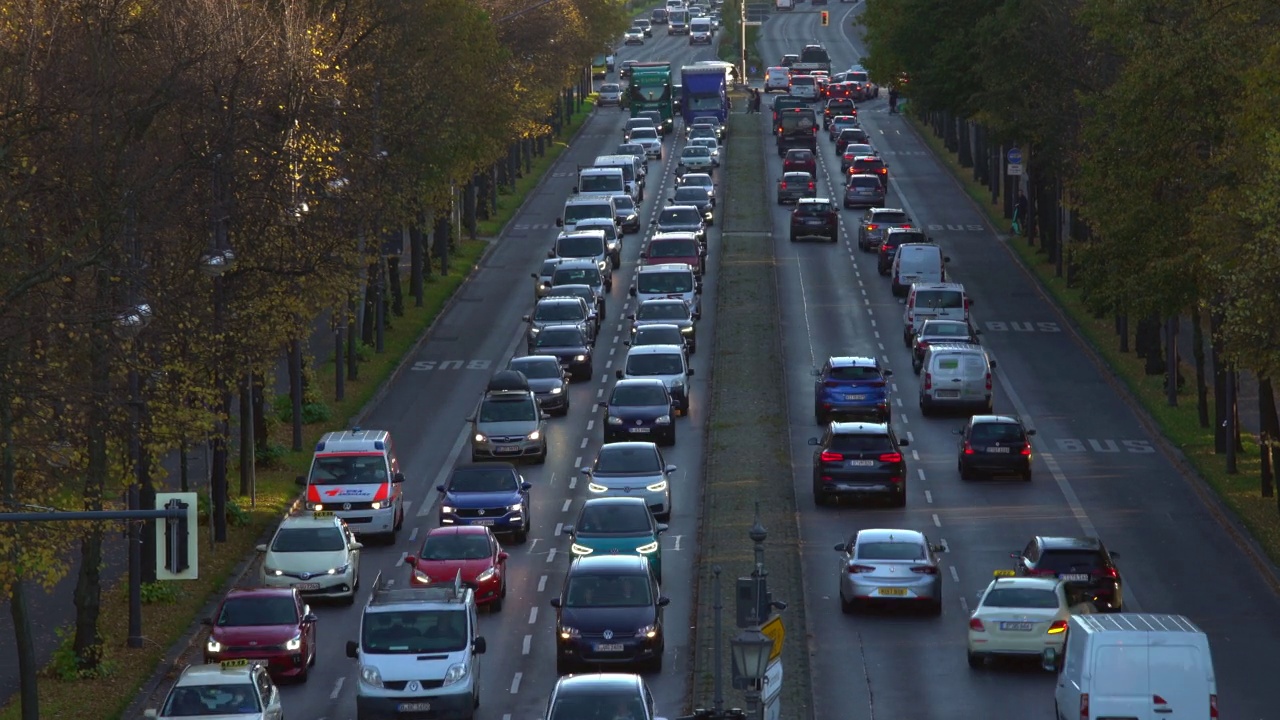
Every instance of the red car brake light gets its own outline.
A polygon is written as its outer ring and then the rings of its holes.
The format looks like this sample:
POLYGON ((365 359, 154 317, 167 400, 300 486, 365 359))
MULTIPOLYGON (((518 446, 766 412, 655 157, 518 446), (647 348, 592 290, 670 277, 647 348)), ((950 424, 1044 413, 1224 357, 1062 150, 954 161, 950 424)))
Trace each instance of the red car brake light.
POLYGON ((865 226, 866 231, 867 230, 874 230, 879 229, 879 225, 875 223, 870 223, 865 226))
POLYGON ((912 566, 911 571, 919 574, 936 575, 938 574, 938 569, 933 566, 912 566))
POLYGON ((970 442, 966 441, 963 447, 963 454, 970 455, 974 454, 974 451, 971 446, 970 442))
POLYGON ((985 628, 981 620, 977 618, 971 618, 969 622, 969 629, 976 632, 985 632, 985 628))
POLYGON ((811 181, 808 185, 808 189, 810 190, 814 190, 815 188, 815 183, 811 181))
MULTIPOLYGON (((1111 567, 1107 567, 1100 570, 1100 575, 1112 579, 1118 579, 1118 572, 1115 568, 1111 567)), ((1029 447, 1027 453, 1029 455, 1029 447)))
POLYGON ((843 453, 828 451, 823 451, 820 456, 820 462, 842 462, 844 459, 843 453))
POLYGON ((781 181, 780 188, 783 189, 787 189, 788 185, 784 180, 782 183, 781 181))
POLYGON ((884 463, 889 463, 894 464, 902 462, 902 457, 901 453, 895 452, 884 453, 879 456, 878 461, 884 463))
POLYGON ((847 567, 849 573, 862 573, 873 572, 875 567, 862 565, 850 562, 847 567))

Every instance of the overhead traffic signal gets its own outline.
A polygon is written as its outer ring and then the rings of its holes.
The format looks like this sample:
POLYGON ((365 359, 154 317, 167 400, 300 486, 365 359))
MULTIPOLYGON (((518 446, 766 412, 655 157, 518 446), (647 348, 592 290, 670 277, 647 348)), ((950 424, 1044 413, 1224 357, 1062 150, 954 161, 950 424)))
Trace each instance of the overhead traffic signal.
POLYGON ((823 10, 821 13, 821 25, 825 27, 829 25, 829 11, 823 10))
POLYGON ((158 580, 189 580, 198 578, 198 543, 194 535, 198 530, 197 493, 157 493, 156 502, 157 508, 182 511, 184 515, 178 518, 171 518, 156 522, 156 544, 157 576, 158 580))

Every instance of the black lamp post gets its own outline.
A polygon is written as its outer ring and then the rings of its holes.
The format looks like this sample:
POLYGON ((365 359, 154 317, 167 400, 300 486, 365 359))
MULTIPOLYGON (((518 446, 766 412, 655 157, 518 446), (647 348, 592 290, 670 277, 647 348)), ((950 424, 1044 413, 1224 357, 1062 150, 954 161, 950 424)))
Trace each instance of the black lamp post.
MULTIPOLYGON (((143 581, 144 559, 142 550, 144 521, 130 520, 127 524, 128 550, 128 582, 129 608, 127 646, 138 649, 143 646, 141 614, 141 586, 143 581)), ((130 456, 135 465, 136 478, 150 486, 149 475, 143 466, 145 459, 141 437, 142 410, 141 385, 137 369, 129 369, 128 382, 133 418, 130 436, 130 456)), ((116 316, 113 325, 113 331, 119 338, 128 342, 133 342, 151 321, 153 313, 150 305, 135 298, 134 304, 116 316)), ((141 482, 130 483, 127 493, 127 503, 130 510, 141 509, 145 504, 140 496, 141 482)), ((154 488, 149 488, 151 504, 154 505, 154 488)))
MULTIPOLYGON (((214 381, 218 393, 217 428, 212 442, 211 475, 210 487, 211 499, 211 522, 214 542, 225 542, 227 538, 226 504, 228 493, 227 483, 228 469, 227 437, 229 430, 230 397, 226 387, 226 377, 219 369, 215 369, 214 381)), ((209 251, 202 257, 200 267, 203 272, 214 280, 213 311, 214 337, 220 339, 223 327, 224 276, 235 264, 235 254, 228 248, 216 248, 209 251)))
POLYGON ((755 627, 742 631, 730 641, 731 651, 735 668, 740 677, 748 682, 745 694, 747 704, 747 717, 754 719, 762 717, 761 686, 765 677, 774 641, 755 627))

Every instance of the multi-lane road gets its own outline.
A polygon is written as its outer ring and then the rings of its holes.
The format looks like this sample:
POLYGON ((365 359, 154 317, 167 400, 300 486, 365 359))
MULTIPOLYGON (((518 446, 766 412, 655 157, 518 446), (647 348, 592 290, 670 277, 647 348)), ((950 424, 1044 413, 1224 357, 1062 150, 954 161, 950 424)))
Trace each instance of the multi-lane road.
MULTIPOLYGON (((923 418, 917 404, 919 384, 902 341, 902 306, 876 271, 874 256, 856 249, 857 211, 844 210, 844 236, 840 244, 789 244, 786 209, 774 212, 780 302, 785 336, 792 458, 803 545, 817 718, 1052 718, 1053 677, 1035 668, 971 670, 964 659, 967 613, 996 568, 1012 567, 1008 552, 1022 549, 1032 535, 1098 535, 1115 551, 1125 580, 1126 610, 1186 614, 1210 634, 1223 715, 1258 720, 1280 716, 1269 687, 1270 653, 1280 641, 1280 601, 1215 521, 1127 404, 1120 398, 968 197, 901 116, 889 115, 884 92, 880 100, 860 104, 862 123, 890 167, 889 207, 901 206, 943 246, 954 280, 965 283, 986 348, 998 361, 994 402, 997 412, 1017 414, 1036 431, 1035 481, 960 482, 956 468, 957 429, 963 419, 923 418), (813 378, 806 372, 834 354, 875 354, 894 371, 894 427, 910 441, 907 508, 817 508, 811 498, 813 415, 813 378), (838 605, 834 545, 858 528, 877 527, 918 528, 945 545, 945 608, 941 617, 899 615, 843 616, 838 605)), ((817 41, 829 48, 835 69, 847 68, 861 57, 861 43, 850 22, 861 6, 836 6, 830 27, 822 28, 816 13, 778 14, 765 25, 762 51, 767 61, 817 41)), ((821 140, 820 186, 838 193, 839 161, 831 144, 821 140)), ((770 159, 771 176, 780 173, 780 162, 770 159)))

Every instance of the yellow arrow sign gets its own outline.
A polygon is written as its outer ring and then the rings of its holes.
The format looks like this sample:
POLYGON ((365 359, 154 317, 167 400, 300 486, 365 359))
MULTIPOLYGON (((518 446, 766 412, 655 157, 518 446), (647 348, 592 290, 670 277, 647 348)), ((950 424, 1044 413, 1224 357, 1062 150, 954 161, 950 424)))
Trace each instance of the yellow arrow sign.
POLYGON ((769 660, 772 661, 778 658, 782 652, 782 648, 785 637, 785 630, 781 616, 776 616, 761 626, 760 631, 773 640, 773 646, 770 652, 769 660))

